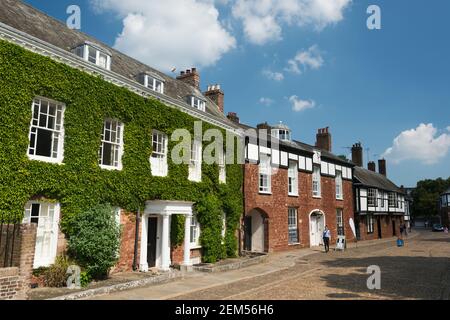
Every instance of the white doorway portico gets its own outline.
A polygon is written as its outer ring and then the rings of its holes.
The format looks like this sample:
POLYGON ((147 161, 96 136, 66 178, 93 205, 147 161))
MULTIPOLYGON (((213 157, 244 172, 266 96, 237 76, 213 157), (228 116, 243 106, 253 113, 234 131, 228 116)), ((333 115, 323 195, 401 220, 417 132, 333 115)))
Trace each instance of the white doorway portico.
POLYGON ((171 222, 172 215, 185 215, 185 220, 184 249, 183 266, 191 266, 190 251, 190 228, 191 224, 193 203, 182 201, 170 201, 156 200, 154 201, 147 201, 144 212, 141 218, 141 233, 140 256, 140 271, 146 272, 151 268, 156 268, 165 271, 170 270, 171 260, 170 256, 171 250, 170 238, 171 222))

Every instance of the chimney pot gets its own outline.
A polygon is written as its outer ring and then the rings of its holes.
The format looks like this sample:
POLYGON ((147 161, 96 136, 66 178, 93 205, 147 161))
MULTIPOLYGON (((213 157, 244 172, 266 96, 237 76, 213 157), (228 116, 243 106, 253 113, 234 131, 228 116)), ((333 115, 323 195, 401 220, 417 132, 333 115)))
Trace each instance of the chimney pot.
POLYGON ((379 160, 378 161, 378 165, 379 173, 385 176, 387 176, 387 166, 386 161, 385 159, 381 159, 379 160))
POLYGON ((196 72, 196 68, 192 68, 193 72, 189 69, 180 72, 180 75, 176 79, 182 81, 191 86, 197 89, 200 89, 200 76, 198 72, 196 72))
POLYGON ((324 128, 319 128, 316 137, 316 147, 327 151, 330 152, 332 151, 332 137, 328 130, 324 128))
POLYGON ((238 116, 237 117, 237 113, 233 112, 229 112, 227 116, 228 119, 235 123, 240 123, 240 120, 238 116))
POLYGON ((363 165, 363 152, 362 147, 360 142, 354 144, 351 151, 352 151, 352 162, 356 165, 360 167, 364 166, 363 165))
POLYGON ((371 160, 368 164, 368 170, 373 171, 371 172, 376 172, 376 163, 372 161, 371 160))
POLYGON ((218 85, 209 85, 207 91, 203 94, 207 97, 213 101, 218 107, 221 112, 224 113, 224 92, 220 90, 220 86, 218 85))

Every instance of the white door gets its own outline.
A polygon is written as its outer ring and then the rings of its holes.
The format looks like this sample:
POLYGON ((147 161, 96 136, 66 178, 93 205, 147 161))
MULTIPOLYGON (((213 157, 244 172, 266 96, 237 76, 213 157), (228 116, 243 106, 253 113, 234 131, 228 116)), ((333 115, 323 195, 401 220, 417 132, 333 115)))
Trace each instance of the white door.
POLYGON ((318 246, 323 243, 322 242, 322 236, 324 228, 324 222, 323 215, 313 214, 310 218, 310 246, 318 246))
POLYGON ((33 267, 36 268, 48 266, 54 263, 56 257, 58 233, 59 209, 59 204, 44 202, 28 202, 25 208, 25 212, 24 223, 33 223, 37 224, 37 229, 35 250, 34 263, 33 267))

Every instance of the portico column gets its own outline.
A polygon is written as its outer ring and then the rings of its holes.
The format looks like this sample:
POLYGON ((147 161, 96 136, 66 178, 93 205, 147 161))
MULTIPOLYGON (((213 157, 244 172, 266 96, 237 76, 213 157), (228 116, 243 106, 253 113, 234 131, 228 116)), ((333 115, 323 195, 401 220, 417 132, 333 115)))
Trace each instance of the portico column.
POLYGON ((170 268, 170 257, 169 236, 169 215, 165 214, 161 216, 163 220, 162 229, 162 251, 161 249, 162 254, 161 269, 164 270, 169 270, 170 268))
POLYGON ((190 229, 192 216, 190 215, 186 215, 185 218, 185 225, 184 244, 184 260, 183 265, 188 266, 192 265, 191 264, 190 253, 190 229))

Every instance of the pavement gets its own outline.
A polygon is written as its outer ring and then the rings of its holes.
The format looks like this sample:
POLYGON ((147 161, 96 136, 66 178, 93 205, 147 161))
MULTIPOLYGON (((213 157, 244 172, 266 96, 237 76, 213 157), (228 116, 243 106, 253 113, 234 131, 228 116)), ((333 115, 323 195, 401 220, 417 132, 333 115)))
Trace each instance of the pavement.
POLYGON ((225 300, 315 299, 449 299, 450 285, 450 235, 441 233, 415 230, 406 239, 404 247, 397 248, 395 238, 354 243, 349 243, 346 252, 331 251, 326 255, 321 248, 303 249, 271 254, 265 263, 227 272, 208 274, 196 272, 186 275, 183 279, 165 284, 155 285, 118 292, 92 298, 99 300, 157 300, 161 299, 186 300, 225 300), (381 290, 371 290, 367 289, 367 268, 373 265, 379 266, 381 273, 381 290))

